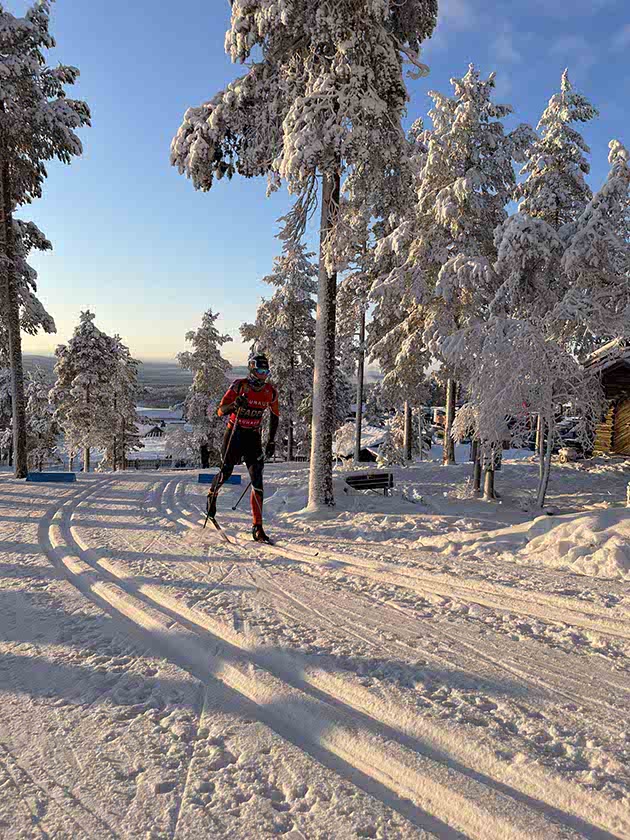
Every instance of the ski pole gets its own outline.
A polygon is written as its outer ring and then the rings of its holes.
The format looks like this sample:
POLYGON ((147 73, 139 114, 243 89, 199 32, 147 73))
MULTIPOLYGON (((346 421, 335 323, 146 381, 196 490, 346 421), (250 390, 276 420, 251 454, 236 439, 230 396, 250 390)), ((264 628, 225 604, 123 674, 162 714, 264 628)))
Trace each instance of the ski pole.
POLYGON ((240 503, 251 486, 252 482, 250 481, 237 502, 232 508, 233 511, 237 511, 236 510, 240 504, 240 503))
MULTIPOLYGON (((219 471, 219 475, 221 474, 225 464, 231 446, 235 431, 237 427, 241 409, 239 408, 237 411, 234 425, 231 432, 225 452, 223 455, 219 471)), ((210 495, 212 494, 213 500, 217 497, 221 484, 215 490, 208 494, 207 513, 203 528, 206 528, 208 520, 210 517, 210 495)))
MULTIPOLYGON (((236 510, 240 504, 247 492, 250 488, 252 486, 252 482, 250 479, 250 481, 237 502, 232 508, 233 511, 237 511, 236 510)), ((259 459, 263 462, 263 466, 265 462, 264 460, 264 457, 263 457, 259 459)))

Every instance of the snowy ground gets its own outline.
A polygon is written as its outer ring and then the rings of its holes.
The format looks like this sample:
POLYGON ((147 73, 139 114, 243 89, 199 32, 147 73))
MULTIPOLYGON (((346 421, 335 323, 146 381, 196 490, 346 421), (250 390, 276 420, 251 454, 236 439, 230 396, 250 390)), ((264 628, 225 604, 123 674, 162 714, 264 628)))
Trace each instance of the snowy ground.
MULTIPOLYGON (((557 468, 549 499, 556 515, 534 518, 530 506, 537 465, 518 459, 505 464, 496 481, 502 503, 489 505, 471 498, 465 483, 469 465, 446 468, 430 462, 397 470, 393 497, 346 495, 338 473, 336 510, 320 520, 304 512, 306 465, 267 466, 267 525, 280 545, 226 544, 216 532, 198 528, 206 491, 191 472, 80 476, 76 485, 28 485, 0 472, 0 837, 5 838, 380 838, 630 838, 630 679, 629 510, 624 507, 630 465, 616 459, 557 468)), ((220 500, 220 519, 233 536, 248 532, 248 511, 230 511, 241 491, 227 488, 220 500)))

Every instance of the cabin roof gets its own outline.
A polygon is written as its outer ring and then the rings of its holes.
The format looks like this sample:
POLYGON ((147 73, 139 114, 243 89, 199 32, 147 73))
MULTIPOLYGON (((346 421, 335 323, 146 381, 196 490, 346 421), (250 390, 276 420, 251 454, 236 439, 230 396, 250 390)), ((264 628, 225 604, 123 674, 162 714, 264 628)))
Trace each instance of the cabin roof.
POLYGON ((626 364, 630 365, 630 341, 618 338, 604 345, 586 357, 583 364, 585 368, 594 372, 602 372, 620 363, 626 364))

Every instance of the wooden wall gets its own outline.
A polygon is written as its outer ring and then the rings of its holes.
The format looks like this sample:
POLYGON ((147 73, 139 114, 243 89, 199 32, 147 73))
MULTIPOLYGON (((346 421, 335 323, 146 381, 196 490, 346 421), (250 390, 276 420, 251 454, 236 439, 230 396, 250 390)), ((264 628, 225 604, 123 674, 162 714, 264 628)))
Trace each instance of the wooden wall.
POLYGON ((596 431, 594 449, 595 453, 630 455, 630 364, 626 361, 621 361, 603 372, 602 381, 606 398, 609 402, 609 408, 605 417, 596 431))
POLYGON ((618 403, 615 410, 613 444, 613 450, 615 454, 630 456, 630 397, 627 397, 618 403))

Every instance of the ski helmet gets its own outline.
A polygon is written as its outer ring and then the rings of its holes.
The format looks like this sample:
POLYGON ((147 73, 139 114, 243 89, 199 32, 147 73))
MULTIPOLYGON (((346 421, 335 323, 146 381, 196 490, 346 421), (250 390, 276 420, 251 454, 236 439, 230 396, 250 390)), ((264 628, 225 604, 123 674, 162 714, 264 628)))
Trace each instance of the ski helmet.
POLYGON ((251 378, 257 378, 257 376, 266 375, 268 376, 270 372, 270 368, 267 356, 263 353, 256 353, 251 355, 250 356, 248 362, 248 370, 251 378))

